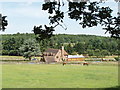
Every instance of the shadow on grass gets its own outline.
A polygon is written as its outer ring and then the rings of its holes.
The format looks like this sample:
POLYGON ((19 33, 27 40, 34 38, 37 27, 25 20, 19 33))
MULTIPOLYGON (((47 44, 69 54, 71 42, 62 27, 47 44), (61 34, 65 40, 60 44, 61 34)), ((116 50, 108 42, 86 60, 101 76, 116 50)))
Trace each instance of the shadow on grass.
POLYGON ((105 88, 102 90, 120 90, 120 86, 116 86, 114 87, 105 88))
POLYGON ((120 86, 115 86, 115 87, 101 88, 2 88, 2 90, 120 90, 120 86))

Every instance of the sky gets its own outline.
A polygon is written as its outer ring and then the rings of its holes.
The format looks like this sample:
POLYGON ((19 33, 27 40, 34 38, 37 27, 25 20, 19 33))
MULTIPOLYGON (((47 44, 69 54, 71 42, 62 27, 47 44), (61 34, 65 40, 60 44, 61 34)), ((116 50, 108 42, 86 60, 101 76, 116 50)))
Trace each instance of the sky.
MULTIPOLYGON (((42 10, 42 5, 44 2, 44 0, 12 0, 0 0, 0 13, 2 13, 2 15, 7 16, 8 24, 7 29, 3 32, 4 31, 0 31, 0 34, 14 34, 19 32, 20 33, 33 33, 33 31, 32 31, 34 26, 45 25, 43 24, 49 25, 49 20, 48 18, 49 14, 45 11, 42 10)), ((58 26, 55 30, 54 34, 82 34, 93 35, 106 36, 110 36, 110 34, 109 33, 105 34, 105 30, 102 30, 101 24, 96 27, 87 28, 83 29, 79 23, 74 20, 69 19, 66 14, 64 18, 64 23, 67 28, 67 30, 65 30, 60 26, 58 26)), ((107 2, 100 5, 103 6, 109 6, 112 10, 113 8, 113 15, 116 16, 118 11, 118 3, 112 0, 110 0, 107 2)), ((64 8, 61 9, 67 11, 67 3, 66 3, 64 8)))

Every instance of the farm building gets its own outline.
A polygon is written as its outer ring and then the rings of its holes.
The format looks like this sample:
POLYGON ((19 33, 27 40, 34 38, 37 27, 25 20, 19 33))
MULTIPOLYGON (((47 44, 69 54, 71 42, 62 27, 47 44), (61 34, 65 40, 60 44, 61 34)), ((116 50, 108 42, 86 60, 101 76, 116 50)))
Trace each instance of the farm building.
POLYGON ((82 55, 68 55, 68 57, 67 61, 84 61, 85 59, 86 58, 82 55))
POLYGON ((52 62, 62 62, 62 60, 67 60, 68 53, 65 51, 63 46, 62 45, 62 49, 54 49, 50 48, 46 50, 43 54, 43 59, 44 57, 45 62, 49 63, 52 62))

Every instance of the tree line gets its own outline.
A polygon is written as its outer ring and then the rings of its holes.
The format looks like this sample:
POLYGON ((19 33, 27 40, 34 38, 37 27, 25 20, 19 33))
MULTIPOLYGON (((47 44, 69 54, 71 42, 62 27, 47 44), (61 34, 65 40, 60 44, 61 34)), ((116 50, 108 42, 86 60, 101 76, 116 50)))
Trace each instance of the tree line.
POLYGON ((37 37, 33 34, 23 33, 25 34, 16 33, 18 34, 8 34, 2 35, 2 51, 1 55, 9 55, 18 56, 22 55, 23 52, 27 54, 29 50, 29 53, 31 49, 29 49, 29 48, 33 48, 35 52, 36 49, 37 48, 40 48, 39 55, 40 55, 48 48, 52 48, 59 49, 63 46, 64 46, 66 51, 70 54, 88 54, 90 56, 97 56, 97 57, 101 56, 105 57, 104 56, 114 55, 118 55, 120 54, 119 45, 120 47, 119 40, 113 38, 107 37, 98 36, 92 35, 74 35, 62 34, 58 34, 53 36, 47 40, 42 40, 38 42, 36 41, 37 37), (26 51, 20 49, 25 48, 26 51), (36 45, 36 43, 38 44, 40 45, 36 45), (30 41, 30 45, 29 42, 29 40, 30 41), (28 48, 26 46, 28 45, 28 48), (27 41, 28 43, 26 43, 27 41), (32 47, 33 45, 34 47, 32 47), (34 48, 35 46, 36 48, 34 48))

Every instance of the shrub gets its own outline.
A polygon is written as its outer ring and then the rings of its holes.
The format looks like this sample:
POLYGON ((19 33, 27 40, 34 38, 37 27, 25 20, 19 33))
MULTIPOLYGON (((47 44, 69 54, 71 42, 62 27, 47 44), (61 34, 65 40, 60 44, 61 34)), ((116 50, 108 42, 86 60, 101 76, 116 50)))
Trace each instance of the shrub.
POLYGON ((120 58, 119 57, 115 57, 115 60, 118 61, 120 60, 120 58))

